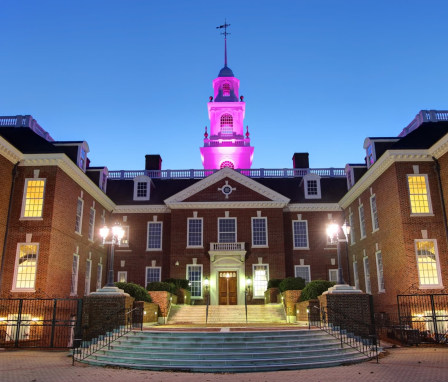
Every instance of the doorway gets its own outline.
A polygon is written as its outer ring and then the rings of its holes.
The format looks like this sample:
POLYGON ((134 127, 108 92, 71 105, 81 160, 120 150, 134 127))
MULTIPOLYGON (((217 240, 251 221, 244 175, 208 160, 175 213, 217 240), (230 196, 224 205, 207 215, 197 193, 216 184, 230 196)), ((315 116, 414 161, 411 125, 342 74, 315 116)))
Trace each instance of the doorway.
POLYGON ((233 271, 220 271, 218 277, 219 275, 219 283, 218 287, 219 291, 219 305, 237 305, 237 272, 233 271))

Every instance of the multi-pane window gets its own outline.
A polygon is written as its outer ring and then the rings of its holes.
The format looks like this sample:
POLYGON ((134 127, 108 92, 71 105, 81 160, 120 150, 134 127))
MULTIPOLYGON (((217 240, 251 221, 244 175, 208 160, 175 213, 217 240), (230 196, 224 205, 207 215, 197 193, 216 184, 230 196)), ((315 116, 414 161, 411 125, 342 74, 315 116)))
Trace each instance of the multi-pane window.
POLYGON ((310 273, 310 266, 308 265, 296 265, 295 268, 295 277, 299 277, 303 279, 307 285, 311 280, 310 273))
POLYGON ((376 195, 372 195, 370 199, 371 211, 372 225, 373 231, 375 231, 379 229, 378 214, 377 212, 376 195))
POLYGON ((228 83, 224 83, 223 86, 223 96, 230 96, 230 84, 228 83))
POLYGON ((27 218, 41 218, 43 214, 44 188, 45 190, 45 179, 25 179, 24 199, 22 209, 22 217, 27 218))
POLYGON ((354 276, 355 288, 359 290, 360 289, 359 280, 358 265, 357 261, 354 261, 353 264, 353 270, 354 276))
POLYGON ((79 167, 84 171, 86 167, 86 164, 87 154, 84 148, 82 147, 80 147, 79 160, 79 167))
POLYGON ((77 204, 76 217, 75 228, 75 232, 81 234, 82 225, 83 211, 83 206, 84 202, 82 199, 78 198, 77 204))
POLYGON ((187 265, 187 278, 189 281, 190 285, 191 297, 194 298, 201 298, 202 296, 202 265, 187 265))
POLYGON ((148 222, 148 225, 147 250, 161 250, 162 248, 162 222, 148 222))
POLYGON ((221 243, 235 243, 236 241, 236 218, 218 218, 218 242, 221 243))
POLYGON ((366 293, 372 294, 371 293, 371 288, 370 273, 370 269, 369 264, 368 257, 364 257, 363 259, 364 271, 365 281, 365 285, 366 293))
POLYGON ((15 272, 13 284, 13 290, 21 289, 22 290, 34 290, 35 288, 38 252, 39 247, 38 244, 19 244, 18 245, 16 261, 15 268, 15 272))
POLYGON ((337 282, 338 280, 338 269, 329 269, 329 281, 333 282, 337 282))
POLYGON ((317 199, 321 198, 320 176, 319 176, 315 174, 308 174, 303 177, 304 184, 305 198, 308 199, 317 199))
POLYGON ((350 213, 349 216, 349 224, 351 228, 350 237, 350 243, 351 245, 355 244, 355 228, 354 224, 353 213, 350 213))
POLYGON ((253 297, 255 298, 260 297, 264 297, 264 293, 266 290, 269 277, 269 268, 267 264, 253 264, 253 297))
POLYGON ((379 252, 376 252, 376 262, 377 268, 378 288, 378 293, 385 292, 385 288, 383 270, 383 266, 382 255, 381 251, 377 251, 379 252))
POLYGON ((309 180, 305 183, 307 183, 307 191, 308 195, 318 195, 318 187, 317 180, 309 180))
POLYGON ((128 247, 129 245, 129 226, 121 226, 124 232, 124 234, 120 244, 121 247, 128 247))
POLYGON ((102 268, 103 270, 102 264, 98 264, 97 271, 97 277, 96 290, 101 289, 102 283, 102 268))
POLYGON ((91 268, 92 262, 91 260, 87 260, 86 264, 85 279, 85 286, 84 295, 88 295, 90 293, 91 277, 91 268))
POLYGON ((294 249, 308 249, 308 228, 307 221, 305 220, 300 220, 296 221, 293 221, 293 239, 294 249))
POLYGON ((367 151, 368 167, 369 167, 374 164, 375 160, 375 157, 374 157, 372 145, 370 145, 367 147, 367 151))
POLYGON ((151 180, 148 176, 144 175, 140 175, 133 179, 134 185, 133 196, 133 200, 140 201, 145 201, 150 199, 150 186, 151 180))
POLYGON ((232 135, 233 133, 233 118, 231 114, 223 114, 220 119, 221 134, 224 135, 232 135))
POLYGON ((94 208, 92 208, 90 209, 89 220, 89 230, 88 234, 89 236, 89 240, 93 241, 94 239, 94 235, 95 219, 95 215, 96 213, 94 208))
POLYGON ((203 219, 201 218, 188 218, 188 226, 187 239, 188 237, 187 246, 190 247, 202 247, 203 245, 202 237, 203 233, 203 219))
POLYGON ((146 267, 146 283, 144 284, 148 285, 148 283, 161 281, 161 267, 146 267))
POLYGON ((432 210, 428 186, 428 182, 427 175, 407 175, 410 199, 411 210, 411 214, 431 214, 432 210))
POLYGON ((70 295, 75 295, 77 294, 78 284, 79 264, 79 257, 76 253, 73 256, 72 268, 71 281, 71 290, 70 295))
POLYGON ((252 218, 252 246, 256 247, 257 246, 266 246, 268 245, 267 238, 267 218, 263 217, 259 218, 252 218))
POLYGON ((361 205, 359 207, 359 211, 360 229, 360 233, 361 239, 366 237, 366 229, 365 220, 364 207, 365 206, 361 205))
POLYGON ((138 198, 145 198, 147 195, 148 187, 148 183, 146 182, 138 182, 137 185, 137 194, 136 194, 138 198))
MULTIPOLYGON (((120 282, 127 282, 127 271, 118 271, 117 276, 117 281, 120 282)), ((146 282, 145 286, 147 284, 146 282)))
POLYGON ((437 248, 436 241, 434 240, 416 240, 415 243, 417 265, 420 284, 421 287, 438 286, 442 284, 441 280, 440 267, 437 248))

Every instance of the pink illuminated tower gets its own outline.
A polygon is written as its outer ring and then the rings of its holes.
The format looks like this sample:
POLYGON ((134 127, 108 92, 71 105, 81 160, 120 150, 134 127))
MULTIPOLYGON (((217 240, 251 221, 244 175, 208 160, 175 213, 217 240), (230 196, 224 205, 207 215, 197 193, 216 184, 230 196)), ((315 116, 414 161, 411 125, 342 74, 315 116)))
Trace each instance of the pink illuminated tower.
POLYGON ((204 169, 220 169, 226 167, 237 169, 250 169, 252 164, 253 154, 254 148, 250 146, 250 139, 248 129, 244 132, 245 103, 242 96, 239 98, 239 80, 235 78, 233 72, 227 65, 227 53, 226 38, 228 33, 227 28, 230 24, 225 24, 216 28, 225 28, 223 33, 225 43, 224 66, 220 71, 217 78, 213 80, 214 97, 210 97, 210 101, 208 104, 208 111, 210 122, 210 136, 207 132, 207 126, 204 136, 204 146, 200 148, 201 156, 204 169))

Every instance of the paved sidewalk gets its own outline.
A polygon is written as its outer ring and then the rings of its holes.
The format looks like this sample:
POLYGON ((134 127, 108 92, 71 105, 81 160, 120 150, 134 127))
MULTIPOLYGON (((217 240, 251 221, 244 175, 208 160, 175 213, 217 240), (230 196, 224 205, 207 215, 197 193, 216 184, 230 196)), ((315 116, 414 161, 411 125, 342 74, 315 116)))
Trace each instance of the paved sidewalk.
POLYGON ((259 373, 229 374, 211 374, 195 373, 161 372, 87 366, 82 364, 71 365, 71 358, 67 357, 67 352, 51 352, 22 350, 16 351, 0 351, 0 381, 5 382, 98 382, 102 381, 113 382, 120 382, 127 381, 138 382, 142 381, 209 382, 221 381, 272 382, 277 381, 288 382, 304 380, 308 382, 332 382, 339 381, 350 382, 354 381, 371 382, 448 382, 448 347, 413 347, 405 348, 388 349, 389 354, 377 364, 373 361, 352 365, 321 369, 259 373))

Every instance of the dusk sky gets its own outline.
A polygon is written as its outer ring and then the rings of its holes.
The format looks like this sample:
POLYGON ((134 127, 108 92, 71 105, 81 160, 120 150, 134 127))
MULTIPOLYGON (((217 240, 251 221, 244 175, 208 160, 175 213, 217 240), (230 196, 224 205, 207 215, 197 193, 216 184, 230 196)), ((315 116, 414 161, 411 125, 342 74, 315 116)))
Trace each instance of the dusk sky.
POLYGON ((199 148, 203 143, 204 126, 209 126, 207 108, 208 97, 213 94, 212 82, 223 65, 223 37, 216 28, 226 20, 230 24, 228 42, 228 64, 240 82, 240 92, 246 100, 246 119, 255 151, 252 168, 291 168, 293 152, 309 152, 311 168, 344 167, 346 163, 360 163, 364 157, 363 142, 367 136, 397 136, 421 109, 448 110, 448 1, 379 0, 211 1, 90 0, 86 1, 2 0, 0 28, 1 74, 0 115, 32 115, 55 140, 84 140, 89 143, 91 166, 105 165, 111 170, 136 170, 144 168, 144 154, 161 154, 164 169, 202 169, 199 148))

